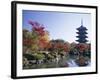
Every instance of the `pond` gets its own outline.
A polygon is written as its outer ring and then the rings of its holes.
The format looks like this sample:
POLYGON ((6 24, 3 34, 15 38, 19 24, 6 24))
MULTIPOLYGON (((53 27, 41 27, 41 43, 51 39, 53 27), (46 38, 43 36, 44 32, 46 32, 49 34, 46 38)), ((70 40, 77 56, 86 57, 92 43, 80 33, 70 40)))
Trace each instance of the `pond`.
MULTIPOLYGON (((68 67, 78 67, 80 66, 76 63, 75 59, 72 59, 65 58, 61 59, 57 62, 48 62, 44 63, 36 64, 29 65, 24 67, 24 69, 34 69, 47 68, 55 68, 68 67)), ((89 66, 92 64, 90 63, 92 62, 88 61, 86 66, 84 67, 89 66)))

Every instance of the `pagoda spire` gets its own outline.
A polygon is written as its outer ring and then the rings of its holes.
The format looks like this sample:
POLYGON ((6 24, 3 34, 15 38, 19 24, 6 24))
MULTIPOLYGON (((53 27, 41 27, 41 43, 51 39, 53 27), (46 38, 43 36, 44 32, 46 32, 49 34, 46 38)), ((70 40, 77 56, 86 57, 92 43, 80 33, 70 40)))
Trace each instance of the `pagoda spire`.
POLYGON ((83 26, 83 19, 81 19, 81 26, 83 26))

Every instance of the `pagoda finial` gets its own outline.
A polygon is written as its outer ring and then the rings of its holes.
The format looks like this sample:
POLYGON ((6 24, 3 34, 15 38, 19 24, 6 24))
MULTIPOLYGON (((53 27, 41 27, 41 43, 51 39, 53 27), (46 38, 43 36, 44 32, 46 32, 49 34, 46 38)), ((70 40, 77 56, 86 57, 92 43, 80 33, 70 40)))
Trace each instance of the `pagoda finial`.
POLYGON ((81 26, 83 26, 83 19, 81 19, 81 26))

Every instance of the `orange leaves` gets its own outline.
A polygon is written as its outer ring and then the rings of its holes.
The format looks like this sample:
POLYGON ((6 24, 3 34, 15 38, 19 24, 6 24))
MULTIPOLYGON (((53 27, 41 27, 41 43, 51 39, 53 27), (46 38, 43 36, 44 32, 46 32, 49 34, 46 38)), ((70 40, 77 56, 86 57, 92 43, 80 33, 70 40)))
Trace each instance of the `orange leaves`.
POLYGON ((41 48, 45 48, 47 45, 48 44, 46 40, 44 39, 40 39, 39 42, 39 47, 41 48))
POLYGON ((52 49, 50 50, 59 51, 57 52, 61 51, 68 52, 70 49, 70 44, 65 42, 62 40, 52 40, 48 43, 47 48, 48 49, 52 49))
POLYGON ((44 49, 47 45, 49 41, 49 32, 45 30, 44 26, 40 24, 37 22, 29 21, 29 23, 32 27, 33 36, 35 34, 37 34, 36 38, 37 36, 37 43, 34 43, 38 45, 39 49, 44 49))
POLYGON ((78 48, 80 52, 82 52, 88 48, 88 45, 84 43, 81 43, 77 45, 77 49, 78 48))

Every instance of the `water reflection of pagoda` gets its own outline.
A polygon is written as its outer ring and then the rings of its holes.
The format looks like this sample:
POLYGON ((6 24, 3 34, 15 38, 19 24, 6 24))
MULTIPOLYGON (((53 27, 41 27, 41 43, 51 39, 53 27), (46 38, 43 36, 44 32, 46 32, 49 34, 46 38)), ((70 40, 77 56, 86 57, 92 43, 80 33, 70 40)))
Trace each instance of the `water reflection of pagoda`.
POLYGON ((85 43, 89 40, 85 39, 89 37, 86 36, 87 32, 86 33, 87 29, 87 28, 83 26, 83 21, 81 19, 81 25, 78 29, 77 27, 78 32, 75 32, 79 35, 75 37, 79 38, 77 39, 79 40, 75 40, 79 43, 85 43))

